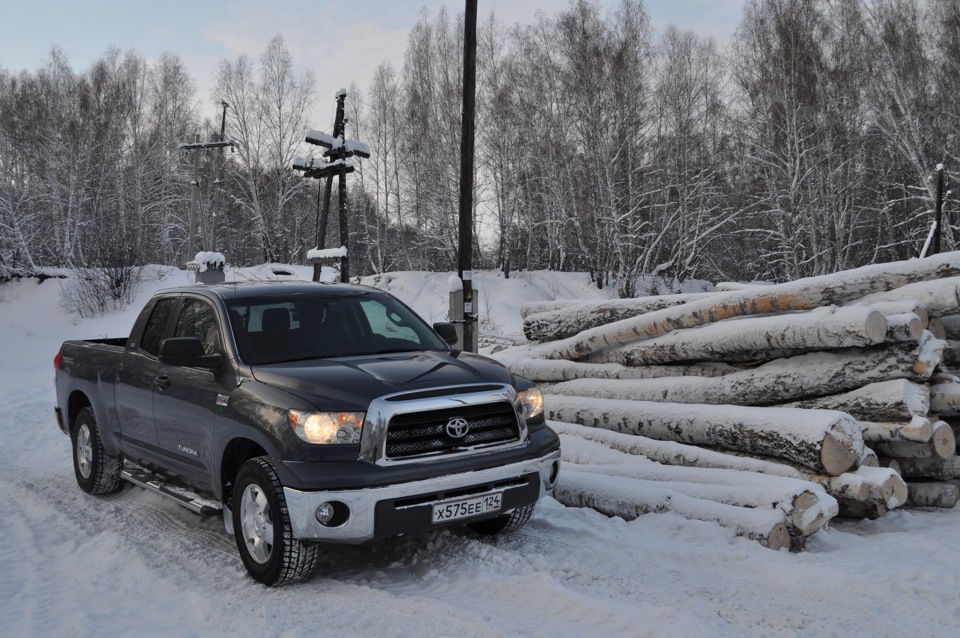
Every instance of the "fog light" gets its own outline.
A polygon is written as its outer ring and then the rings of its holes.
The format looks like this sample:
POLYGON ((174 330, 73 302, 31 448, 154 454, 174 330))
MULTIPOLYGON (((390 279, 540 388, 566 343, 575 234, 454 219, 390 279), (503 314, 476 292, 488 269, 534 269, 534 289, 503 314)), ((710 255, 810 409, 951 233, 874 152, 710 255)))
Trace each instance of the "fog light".
POLYGON ((554 461, 554 463, 552 464, 548 479, 548 489, 552 489, 556 484, 559 477, 560 465, 560 461, 554 461))
POLYGON ((336 513, 336 509, 333 503, 326 502, 317 507, 316 514, 316 518, 322 525, 329 525, 334 518, 336 513))

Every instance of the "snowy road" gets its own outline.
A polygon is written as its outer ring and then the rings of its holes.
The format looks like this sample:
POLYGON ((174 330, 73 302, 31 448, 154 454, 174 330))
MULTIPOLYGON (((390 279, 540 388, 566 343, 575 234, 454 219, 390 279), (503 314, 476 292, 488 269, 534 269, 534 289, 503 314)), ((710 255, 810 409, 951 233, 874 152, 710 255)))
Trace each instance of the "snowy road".
POLYGON ((760 636, 901 635, 956 636, 960 626, 960 511, 895 512, 878 521, 836 524, 816 535, 804 553, 773 552, 713 524, 687 521, 670 514, 648 515, 630 523, 544 501, 529 526, 513 536, 493 540, 448 531, 391 541, 376 548, 330 548, 319 574, 307 583, 280 589, 267 589, 249 580, 219 519, 206 520, 132 486, 109 498, 88 497, 74 483, 68 441, 53 421, 52 358, 62 339, 104 334, 130 322, 130 316, 117 315, 73 324, 56 306, 56 290, 33 284, 0 285, 0 450, 0 537, 4 551, 0 590, 0 634, 7 636, 323 636, 760 636))

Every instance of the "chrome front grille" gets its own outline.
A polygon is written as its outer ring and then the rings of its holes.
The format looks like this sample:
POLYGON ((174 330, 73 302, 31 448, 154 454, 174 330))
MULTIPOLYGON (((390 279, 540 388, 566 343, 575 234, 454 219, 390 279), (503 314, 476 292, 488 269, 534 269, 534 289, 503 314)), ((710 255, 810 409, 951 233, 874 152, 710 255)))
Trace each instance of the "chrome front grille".
POLYGON ((517 441, 520 435, 516 412, 511 404, 502 402, 395 415, 388 423, 385 453, 387 459, 400 459, 423 455, 448 453, 476 447, 517 441), (447 434, 447 423, 454 418, 464 418, 469 425, 469 432, 462 438, 453 438, 447 434))
POLYGON ((508 384, 476 384, 463 386, 450 386, 383 396, 371 402, 364 421, 360 455, 361 460, 383 466, 442 461, 524 446, 528 443, 528 432, 516 390, 508 384), (469 426, 469 432, 460 436, 464 420, 469 426))

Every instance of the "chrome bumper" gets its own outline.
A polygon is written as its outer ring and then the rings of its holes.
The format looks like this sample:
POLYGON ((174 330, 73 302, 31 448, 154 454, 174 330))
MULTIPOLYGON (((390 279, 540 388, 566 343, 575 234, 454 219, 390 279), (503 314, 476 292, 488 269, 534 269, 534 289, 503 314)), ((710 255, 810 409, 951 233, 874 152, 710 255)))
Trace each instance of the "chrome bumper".
MULTIPOLYGON (((560 460, 560 452, 556 451, 539 458, 504 466, 424 480, 373 488, 339 491, 304 491, 283 487, 294 538, 305 540, 319 540, 355 544, 362 543, 374 538, 376 534, 376 505, 383 500, 402 499, 468 488, 472 486, 505 481, 536 473, 540 475, 540 496, 553 489, 560 460), (332 501, 343 503, 349 508, 350 516, 343 524, 333 527, 323 525, 315 517, 316 510, 323 503, 332 501)), ((417 507, 428 506, 445 499, 435 501, 417 502, 417 507)))

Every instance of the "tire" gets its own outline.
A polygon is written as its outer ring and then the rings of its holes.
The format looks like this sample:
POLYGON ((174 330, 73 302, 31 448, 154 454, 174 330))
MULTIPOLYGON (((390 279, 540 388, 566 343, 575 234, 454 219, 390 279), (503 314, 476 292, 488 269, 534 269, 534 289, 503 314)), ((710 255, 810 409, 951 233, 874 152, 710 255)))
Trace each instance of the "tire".
POLYGON ((467 527, 477 533, 490 536, 505 533, 513 532, 526 525, 530 519, 535 508, 535 504, 530 504, 512 510, 502 515, 493 518, 470 523, 466 523, 467 527))
POLYGON ((240 556, 249 574, 256 580, 268 586, 275 586, 296 582, 309 577, 316 571, 320 554, 319 546, 315 543, 304 542, 294 538, 282 487, 271 460, 266 457, 257 457, 247 461, 240 467, 234 486, 232 500, 234 534, 240 556))
POLYGON ((118 491, 122 485, 120 473, 123 466, 123 458, 110 456, 105 452, 94 412, 89 406, 79 412, 71 432, 74 466, 76 479, 81 489, 90 494, 109 494, 118 491))

